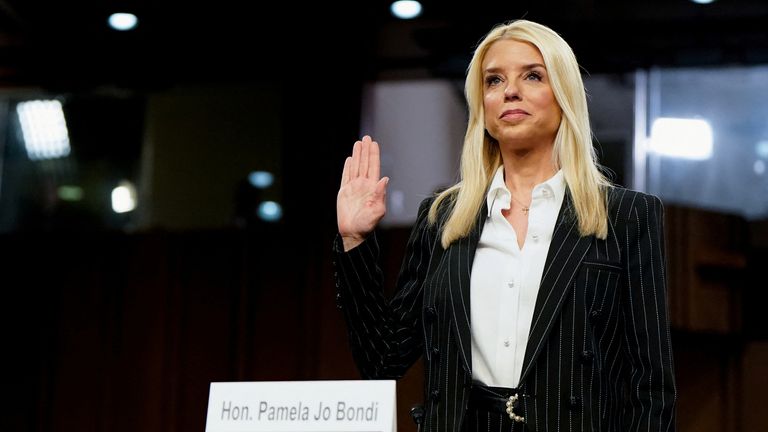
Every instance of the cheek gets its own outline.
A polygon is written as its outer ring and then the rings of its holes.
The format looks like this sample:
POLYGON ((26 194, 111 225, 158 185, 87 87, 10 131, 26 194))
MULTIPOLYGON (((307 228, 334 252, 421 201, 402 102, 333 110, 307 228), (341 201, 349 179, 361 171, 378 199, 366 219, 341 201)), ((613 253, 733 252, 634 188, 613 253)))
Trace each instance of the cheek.
POLYGON ((488 111, 493 109, 494 103, 494 98, 495 100, 493 93, 485 93, 483 99, 483 106, 485 111, 488 111))
POLYGON ((559 124, 562 116, 562 112, 559 106, 555 105, 555 106, 551 108, 551 116, 553 120, 553 122, 555 122, 559 124))
POLYGON ((543 96, 540 101, 541 102, 541 106, 547 110, 554 121, 559 122, 562 115, 562 112, 557 102, 552 94, 541 95, 543 96))
POLYGON ((484 123, 487 130, 490 126, 490 119, 494 118, 494 113, 493 115, 495 105, 494 98, 492 94, 486 94, 483 99, 484 119, 484 123))
POLYGON ((561 123, 562 117, 562 112, 558 105, 556 106, 553 112, 554 120, 557 126, 558 125, 561 123))

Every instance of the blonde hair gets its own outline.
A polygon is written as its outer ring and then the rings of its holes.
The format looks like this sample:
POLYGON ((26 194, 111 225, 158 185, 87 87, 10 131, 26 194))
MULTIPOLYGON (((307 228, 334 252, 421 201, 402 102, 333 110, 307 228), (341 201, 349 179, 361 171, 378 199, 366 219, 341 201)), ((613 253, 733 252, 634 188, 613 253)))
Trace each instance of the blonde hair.
POLYGON ((446 219, 441 221, 442 231, 441 243, 445 249, 454 241, 468 235, 473 228, 494 174, 502 162, 498 144, 486 134, 483 104, 483 78, 482 63, 488 50, 493 43, 500 40, 514 40, 531 43, 540 51, 545 64, 554 96, 562 111, 561 121, 555 138, 553 152, 554 162, 562 171, 573 202, 581 236, 594 235, 603 240, 607 235, 607 209, 605 188, 611 184, 603 175, 598 167, 592 141, 585 90, 576 58, 568 44, 556 33, 548 27, 527 20, 519 20, 494 27, 476 48, 468 69, 465 84, 465 92, 469 113, 468 123, 461 158, 460 181, 436 196, 429 212, 429 222, 434 225, 437 221, 439 208, 444 202, 451 207, 446 219))

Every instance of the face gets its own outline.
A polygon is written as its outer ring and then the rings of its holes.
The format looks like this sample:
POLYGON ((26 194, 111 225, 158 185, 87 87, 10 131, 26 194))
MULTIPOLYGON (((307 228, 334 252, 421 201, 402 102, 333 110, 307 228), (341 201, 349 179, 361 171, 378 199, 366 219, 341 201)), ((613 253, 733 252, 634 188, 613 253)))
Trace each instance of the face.
POLYGON ((482 64, 483 75, 485 126, 488 133, 502 145, 520 149, 553 144, 561 119, 561 110, 556 101, 550 85, 550 80, 540 52, 533 44, 511 40, 500 40, 493 43, 487 51, 482 64))

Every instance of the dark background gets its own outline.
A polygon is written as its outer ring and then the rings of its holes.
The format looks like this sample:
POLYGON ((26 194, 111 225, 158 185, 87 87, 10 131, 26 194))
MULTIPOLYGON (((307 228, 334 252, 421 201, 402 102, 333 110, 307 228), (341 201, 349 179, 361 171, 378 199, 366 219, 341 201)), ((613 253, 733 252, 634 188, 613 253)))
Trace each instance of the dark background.
MULTIPOLYGON (((513 2, 426 2, 423 18, 405 23, 388 16, 388 2, 372 1, 339 5, 241 2, 0 0, 0 83, 8 111, 18 101, 39 96, 63 100, 74 154, 67 161, 43 165, 26 162, 7 125, 0 205, 0 265, 4 298, 0 315, 5 399, 0 419, 2 431, 144 431, 203 430, 210 381, 357 379, 340 314, 336 311, 329 251, 335 228, 335 196, 344 157, 359 134, 363 84, 379 79, 462 78, 473 48, 494 23, 524 17, 553 27, 571 44, 586 72, 619 75, 654 66, 714 66, 768 64, 768 1, 721 1, 701 6, 686 0, 620 2, 604 0, 513 2), (112 215, 105 197, 116 180, 130 178, 140 186, 140 208, 128 215, 112 215), (250 169, 269 169, 277 175, 276 184, 262 196, 239 193, 239 182, 250 169), (241 213, 264 197, 281 202, 285 217, 271 225, 241 213), (87 198, 80 204, 51 201, 48 187, 57 183, 81 183, 87 198), (120 34, 105 27, 107 15, 118 10, 135 12, 141 20, 136 31, 120 34)), ((680 393, 679 429, 687 431, 764 430, 768 382, 764 282, 757 276, 768 255, 768 230, 763 222, 669 205, 667 217, 670 269, 670 300, 680 393)), ((406 409, 422 398, 419 365, 398 386, 400 430, 411 430, 406 409)), ((383 230, 384 267, 392 287, 408 228, 383 230)), ((609 164, 619 179, 630 178, 625 160, 609 164)), ((716 100, 718 89, 702 89, 716 100)))

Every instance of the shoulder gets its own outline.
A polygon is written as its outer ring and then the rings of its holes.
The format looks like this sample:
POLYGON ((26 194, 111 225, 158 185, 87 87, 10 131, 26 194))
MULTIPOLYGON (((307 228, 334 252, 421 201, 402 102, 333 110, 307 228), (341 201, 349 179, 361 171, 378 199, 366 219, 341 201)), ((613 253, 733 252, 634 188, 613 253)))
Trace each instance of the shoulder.
POLYGON ((423 199, 420 204, 418 214, 416 221, 416 228, 429 231, 435 238, 441 237, 442 230, 451 214, 452 209, 455 203, 455 195, 441 196, 441 193, 435 193, 423 199))
POLYGON ((437 196, 431 195, 422 200, 419 205, 418 211, 414 228, 421 230, 427 230, 431 231, 431 225, 429 221, 429 216, 431 208, 437 196))
POLYGON ((654 195, 621 187, 612 186, 607 188, 606 193, 608 205, 608 211, 609 219, 614 223, 620 223, 623 221, 639 219, 643 220, 649 218, 649 216, 663 213, 663 205, 660 199, 654 195))
POLYGON ((422 200, 419 206, 419 219, 423 215, 427 217, 435 203, 439 200, 437 210, 437 220, 440 221, 445 219, 449 214, 455 202, 455 193, 449 193, 449 195, 440 200, 439 199, 443 192, 439 192, 432 194, 422 200))
POLYGON ((437 196, 433 194, 425 198, 420 202, 419 207, 418 213, 420 217, 424 211, 428 212, 432 206, 437 196))

